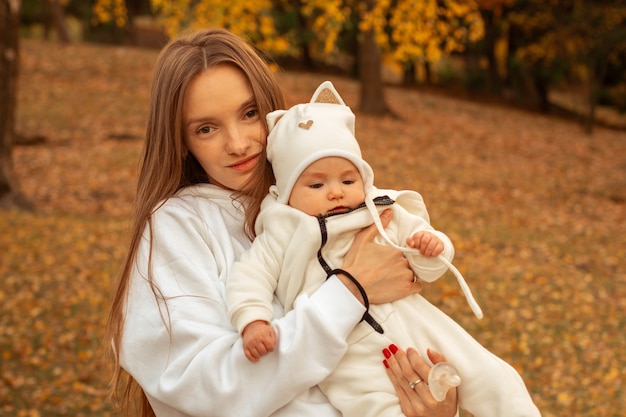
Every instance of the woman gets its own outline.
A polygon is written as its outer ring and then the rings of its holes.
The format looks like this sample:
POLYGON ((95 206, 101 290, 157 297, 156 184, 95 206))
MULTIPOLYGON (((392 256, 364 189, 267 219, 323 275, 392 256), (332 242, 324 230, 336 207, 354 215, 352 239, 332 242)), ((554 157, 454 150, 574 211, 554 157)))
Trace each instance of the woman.
MULTIPOLYGON (((265 157, 266 113, 285 106, 279 86, 261 58, 244 42, 225 30, 204 30, 172 41, 160 54, 153 77, 146 141, 139 178, 130 248, 115 295, 108 323, 115 359, 115 393, 123 389, 122 403, 128 406, 137 388, 142 402, 142 415, 173 416, 292 416, 297 415, 338 416, 315 385, 331 372, 346 350, 346 337, 365 313, 367 302, 361 294, 368 294, 370 303, 385 303, 420 291, 401 253, 372 243, 376 229, 366 229, 355 241, 342 268, 359 281, 343 275, 333 276, 310 297, 300 297, 293 311, 283 317, 279 303, 275 303, 278 352, 253 365, 244 357, 238 333, 229 324, 223 290, 231 267, 254 238, 253 226, 262 200, 274 178, 265 157)), ((424 402, 416 389, 412 399, 403 391, 407 413, 416 410, 434 416, 454 415, 455 395, 444 404, 424 402)), ((398 362, 397 370, 416 373, 410 364, 398 362)), ((389 222, 389 212, 381 220, 389 222)))

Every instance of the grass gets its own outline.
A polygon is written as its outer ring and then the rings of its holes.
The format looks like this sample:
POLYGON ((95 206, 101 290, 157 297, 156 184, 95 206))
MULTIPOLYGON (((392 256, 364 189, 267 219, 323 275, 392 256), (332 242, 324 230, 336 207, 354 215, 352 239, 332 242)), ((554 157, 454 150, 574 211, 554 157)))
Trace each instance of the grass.
MULTIPOLYGON (((626 346, 626 132, 599 128, 589 137, 578 124, 509 108, 389 87, 386 98, 399 117, 376 118, 357 113, 357 133, 365 155, 375 170, 377 186, 416 189, 424 196, 434 226, 447 233, 456 245, 455 265, 463 272, 486 315, 480 322, 474 318, 451 274, 424 288, 424 295, 466 327, 477 339, 520 371, 544 416, 583 415, 598 417, 621 417, 626 406, 623 390, 626 346)), ((114 416, 106 395, 110 368, 102 361, 104 326, 114 279, 124 255, 138 159, 145 120, 148 88, 156 51, 80 44, 67 46, 25 39, 22 45, 18 130, 24 136, 40 135, 46 139, 42 145, 16 147, 14 157, 19 183, 36 207, 36 212, 1 211, 0 216, 0 280, 0 414, 20 416, 114 416)), ((307 101, 324 75, 280 73, 290 103, 307 101)), ((333 76, 332 80, 348 104, 358 103, 358 83, 333 76)))

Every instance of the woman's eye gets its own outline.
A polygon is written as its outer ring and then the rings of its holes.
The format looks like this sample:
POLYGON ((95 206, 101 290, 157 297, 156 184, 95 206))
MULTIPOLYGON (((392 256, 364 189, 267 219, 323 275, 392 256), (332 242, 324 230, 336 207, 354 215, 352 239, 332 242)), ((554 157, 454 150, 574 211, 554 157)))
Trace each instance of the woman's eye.
POLYGON ((201 126, 196 132, 199 134, 208 134, 212 132, 213 130, 214 129, 210 126, 201 126))
POLYGON ((245 114, 245 118, 249 119, 257 116, 259 111, 255 108, 248 110, 245 114))

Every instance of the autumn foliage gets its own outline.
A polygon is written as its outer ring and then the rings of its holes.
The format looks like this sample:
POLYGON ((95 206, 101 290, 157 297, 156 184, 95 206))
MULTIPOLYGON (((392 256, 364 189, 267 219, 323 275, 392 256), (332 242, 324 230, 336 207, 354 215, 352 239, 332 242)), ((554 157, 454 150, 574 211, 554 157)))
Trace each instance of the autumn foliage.
MULTIPOLYGON (((175 35, 190 28, 223 27, 254 42, 258 47, 275 55, 298 55, 303 44, 312 49, 318 60, 332 62, 341 51, 347 32, 356 39, 359 32, 374 31, 377 43, 386 53, 387 58, 401 65, 416 60, 437 61, 441 56, 465 49, 466 43, 478 40, 482 35, 482 23, 476 1, 443 0, 395 0, 360 1, 356 0, 264 0, 260 1, 236 0, 202 0, 193 2, 187 1, 151 0, 152 9, 159 18, 170 35, 175 35)), ((94 10, 96 20, 102 22, 114 22, 122 27, 128 23, 124 0, 96 0, 94 10)))
MULTIPOLYGON (((377 186, 418 189, 424 197, 434 225, 449 234, 457 249, 455 263, 466 277, 486 315, 482 321, 475 320, 451 274, 424 287, 423 294, 466 327, 481 343, 517 367, 545 417, 577 416, 618 417, 626 407, 625 387, 626 315, 626 132, 598 128, 592 136, 586 135, 579 124, 491 104, 468 101, 417 90, 387 88, 388 100, 399 118, 378 118, 357 113, 357 133, 366 157, 374 168, 377 186)), ((61 44, 23 40, 18 115, 18 133, 43 138, 38 145, 15 147, 14 158, 19 183, 36 207, 36 212, 0 211, 0 416, 113 416, 107 395, 110 368, 105 359, 104 326, 113 283, 126 249, 129 220, 146 113, 149 79, 156 52, 127 48, 61 44)), ((306 101, 325 76, 287 72, 279 74, 290 103, 306 101)), ((358 86, 353 80, 331 77, 348 105, 357 102, 358 86)))
MULTIPOLYGON (((394 69, 406 83, 459 83, 470 89, 490 92, 548 113, 556 107, 550 95, 561 90, 574 90, 585 99, 584 115, 587 132, 592 132, 599 104, 608 104, 624 111, 626 102, 626 2, 622 0, 388 0, 266 0, 253 2, 246 0, 174 0, 151 0, 151 11, 171 35, 190 28, 214 26, 224 27, 251 40, 273 56, 300 60, 303 66, 330 65, 360 77, 362 92, 359 109, 377 114, 388 110, 382 89, 380 72, 371 70, 381 65, 394 69), (464 61, 465 70, 458 73, 453 68, 437 76, 435 67, 451 65, 440 59, 453 57, 458 61, 464 61)), ((122 0, 96 0, 94 8, 95 21, 110 22, 126 27, 132 26, 122 0)))

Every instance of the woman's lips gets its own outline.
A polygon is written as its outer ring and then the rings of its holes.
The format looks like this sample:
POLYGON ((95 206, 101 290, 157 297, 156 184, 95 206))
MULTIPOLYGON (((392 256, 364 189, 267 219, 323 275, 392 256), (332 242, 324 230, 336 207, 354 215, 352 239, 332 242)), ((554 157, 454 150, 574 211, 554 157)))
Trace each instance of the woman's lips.
POLYGON ((259 154, 250 157, 242 160, 230 165, 229 167, 237 171, 243 172, 246 171, 250 170, 255 167, 257 163, 259 158, 259 154))

